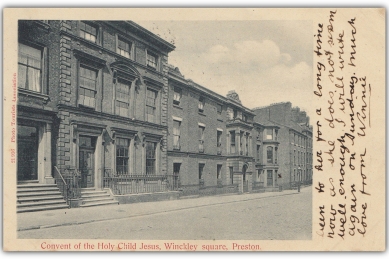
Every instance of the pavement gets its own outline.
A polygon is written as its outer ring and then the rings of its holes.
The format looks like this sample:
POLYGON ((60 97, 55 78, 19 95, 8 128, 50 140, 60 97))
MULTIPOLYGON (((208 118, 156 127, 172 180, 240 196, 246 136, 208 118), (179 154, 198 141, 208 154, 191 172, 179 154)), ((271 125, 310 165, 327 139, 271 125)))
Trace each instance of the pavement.
MULTIPOLYGON (((42 229, 55 227, 76 225, 113 220, 145 216, 169 212, 216 205, 267 198, 290 195, 300 195, 296 190, 285 190, 281 192, 252 193, 225 195, 220 195, 196 198, 188 199, 183 199, 164 201, 113 205, 93 207, 65 209, 20 213, 17 214, 17 230, 21 231, 37 229, 42 229)), ((311 186, 301 187, 301 193, 310 191, 311 186)))

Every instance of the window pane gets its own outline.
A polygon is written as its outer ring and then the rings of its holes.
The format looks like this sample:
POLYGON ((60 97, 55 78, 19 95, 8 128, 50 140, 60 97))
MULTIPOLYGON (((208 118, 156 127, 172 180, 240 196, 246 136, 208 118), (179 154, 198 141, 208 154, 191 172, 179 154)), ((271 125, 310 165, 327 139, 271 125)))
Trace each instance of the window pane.
POLYGON ((146 174, 155 174, 155 149, 156 143, 152 142, 146 142, 146 174))
POLYGON ((19 46, 19 53, 27 57, 34 59, 41 59, 41 50, 35 48, 19 43, 18 48, 19 46))
POLYGON ((156 62, 157 64, 157 60, 156 56, 152 55, 153 54, 148 54, 147 57, 147 65, 151 66, 152 67, 156 68, 157 65, 156 62))
POLYGON ((128 109, 130 100, 130 93, 129 95, 130 90, 130 86, 127 84, 123 82, 118 82, 116 86, 116 99, 122 103, 119 106, 125 109, 128 109))
POLYGON ((18 87, 38 92, 42 91, 41 90, 41 74, 42 50, 38 49, 19 43, 18 46, 18 63, 19 61, 18 70, 18 87))
POLYGON ((97 29, 96 27, 83 22, 80 22, 79 29, 80 27, 80 34, 79 32, 80 37, 81 37, 87 40, 94 42, 96 42, 97 33, 97 29))
POLYGON ((129 141, 128 139, 118 138, 116 140, 116 169, 118 174, 127 174, 128 172, 128 162, 129 158, 128 153, 129 145, 129 141))
POLYGON ((231 138, 230 141, 231 139, 231 144, 235 144, 235 140, 236 140, 235 136, 235 132, 233 131, 231 132, 230 133, 231 138))
POLYGON ((28 89, 34 91, 39 92, 41 91, 40 86, 40 75, 41 71, 33 68, 29 67, 27 71, 28 77, 28 89))
POLYGON ((27 78, 27 67, 19 64, 18 67, 18 87, 21 88, 26 88, 27 78))
POLYGON ((97 33, 96 32, 96 28, 91 26, 88 27, 91 29, 89 29, 92 35, 96 35, 97 33))
POLYGON ((217 112, 220 114, 222 111, 222 105, 219 105, 218 103, 217 108, 217 112))
POLYGON ((267 147, 267 162, 269 163, 273 163, 273 147, 267 147))
POLYGON ((156 100, 157 92, 149 89, 147 89, 146 97, 147 95, 146 104, 146 109, 147 121, 152 122, 154 122, 154 118, 156 105, 156 100))
POLYGON ((79 73, 79 82, 80 86, 79 91, 79 104, 89 107, 95 108, 96 81, 97 71, 89 69, 85 67, 80 66, 79 73))
POLYGON ((80 29, 84 30, 85 32, 86 24, 82 22, 81 22, 80 23, 80 29))

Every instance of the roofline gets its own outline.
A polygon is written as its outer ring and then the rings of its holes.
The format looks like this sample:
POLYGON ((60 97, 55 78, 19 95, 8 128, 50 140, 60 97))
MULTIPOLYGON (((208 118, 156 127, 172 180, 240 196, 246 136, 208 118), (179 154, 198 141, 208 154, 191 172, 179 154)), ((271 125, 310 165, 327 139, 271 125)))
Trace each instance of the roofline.
POLYGON ((136 23, 132 21, 122 21, 125 23, 130 26, 134 29, 139 31, 144 34, 145 34, 145 36, 149 37, 155 40, 164 46, 169 52, 174 50, 176 47, 172 44, 163 39, 150 31, 141 26, 136 23))
POLYGON ((192 80, 188 81, 188 85, 193 86, 191 87, 196 87, 201 91, 202 91, 207 94, 212 96, 216 96, 216 98, 222 99, 224 103, 227 103, 244 110, 247 113, 254 116, 256 115, 252 110, 236 102, 231 100, 230 99, 211 90, 197 83, 192 80))
POLYGON ((271 128, 276 128, 280 129, 281 127, 270 121, 269 122, 274 124, 272 125, 267 125, 257 122, 254 121, 253 123, 254 127, 256 126, 265 127, 263 128, 268 128, 273 127, 271 128))

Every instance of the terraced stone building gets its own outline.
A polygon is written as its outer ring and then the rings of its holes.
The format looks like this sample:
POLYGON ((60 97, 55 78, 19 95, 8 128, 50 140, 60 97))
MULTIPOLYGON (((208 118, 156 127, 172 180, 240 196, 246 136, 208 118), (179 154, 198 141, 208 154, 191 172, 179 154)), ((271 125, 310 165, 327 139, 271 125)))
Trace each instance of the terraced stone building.
POLYGON ((279 190, 279 184, 286 188, 292 188, 292 179, 296 179, 296 170, 302 170, 300 180, 311 180, 312 130, 304 113, 287 106, 278 110, 274 107, 252 110, 244 106, 234 91, 222 96, 184 77, 177 68, 168 64, 168 55, 176 47, 132 21, 104 21, 24 20, 19 22, 18 53, 18 123, 17 156, 18 208, 20 212, 54 208, 101 205, 176 198, 183 196, 279 190), (291 164, 292 147, 299 158, 298 163, 291 164))

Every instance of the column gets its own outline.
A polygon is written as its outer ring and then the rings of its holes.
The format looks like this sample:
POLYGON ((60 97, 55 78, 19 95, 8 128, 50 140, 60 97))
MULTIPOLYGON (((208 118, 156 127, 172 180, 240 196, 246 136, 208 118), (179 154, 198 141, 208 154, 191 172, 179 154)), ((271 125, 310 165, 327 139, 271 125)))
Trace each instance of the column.
POLYGON ((52 130, 52 124, 50 123, 46 123, 45 131, 45 135, 44 137, 45 141, 44 146, 45 144, 44 153, 44 182, 48 184, 54 184, 54 179, 52 176, 52 165, 51 154, 52 138, 51 134, 52 130))
POLYGON ((246 178, 248 182, 248 192, 251 192, 252 190, 252 183, 253 179, 252 174, 254 173, 250 172, 246 172, 246 178))
MULTIPOLYGON (((131 174, 135 174, 136 171, 135 164, 136 159, 135 154, 135 137, 134 137, 130 139, 130 143, 129 153, 130 151, 129 157, 130 161, 129 162, 129 173, 131 174)), ((113 157, 114 161, 116 161, 116 157, 113 157)))
POLYGON ((238 185, 238 193, 243 193, 243 176, 242 172, 234 172, 234 184, 237 183, 238 185))
POLYGON ((94 184, 96 189, 102 189, 102 185, 104 170, 104 144, 102 140, 102 134, 97 137, 96 143, 95 154, 95 160, 94 179, 94 184))
POLYGON ((253 143, 252 139, 252 135, 250 134, 249 133, 248 142, 249 140, 248 147, 249 151, 248 152, 249 156, 253 156, 253 150, 252 141, 253 143))
POLYGON ((161 162, 160 156, 161 158, 160 142, 157 142, 156 145, 155 155, 156 159, 155 164, 155 173, 156 175, 160 175, 161 174, 160 171, 160 160, 161 162))
POLYGON ((228 130, 227 133, 227 142, 226 140, 227 146, 227 154, 231 154, 230 141, 230 134, 228 130))
POLYGON ((236 144, 235 142, 237 154, 240 155, 241 148, 240 147, 240 132, 241 131, 237 130, 235 132, 235 138, 236 142, 235 140, 236 144))
POLYGON ((135 118, 135 103, 136 97, 135 99, 136 90, 135 92, 136 85, 140 79, 136 78, 132 83, 130 89, 130 103, 129 107, 130 111, 129 114, 130 118, 135 118))

